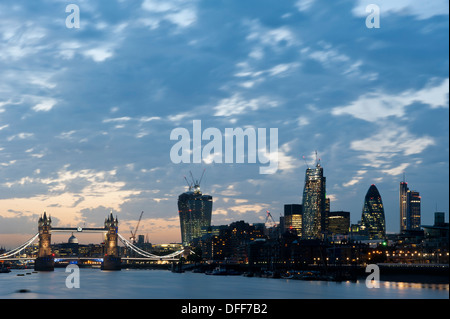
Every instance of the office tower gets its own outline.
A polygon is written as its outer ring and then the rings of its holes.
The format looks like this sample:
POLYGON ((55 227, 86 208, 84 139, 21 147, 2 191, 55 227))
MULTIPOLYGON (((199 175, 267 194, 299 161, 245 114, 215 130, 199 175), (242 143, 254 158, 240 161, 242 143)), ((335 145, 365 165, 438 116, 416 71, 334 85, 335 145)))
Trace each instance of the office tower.
POLYGON ((384 239, 386 234, 385 219, 384 210, 382 200, 378 190, 374 184, 372 184, 369 189, 365 197, 363 209, 362 214, 362 218, 361 222, 367 231, 370 239, 384 239))
POLYGON ((301 237, 302 233, 302 205, 300 204, 287 204, 285 205, 284 206, 284 231, 292 232, 293 233, 301 237))
POLYGON ((212 196, 208 195, 203 195, 200 189, 200 181, 194 181, 190 184, 188 181, 189 190, 178 197, 178 207, 180 220, 182 243, 184 246, 188 246, 195 238, 201 237, 202 233, 201 231, 203 227, 211 226, 212 208, 212 196))
POLYGON ((421 219, 421 197, 419 193, 420 192, 412 191, 408 191, 408 205, 409 203, 408 212, 408 229, 411 230, 418 230, 420 229, 421 219))
POLYGON ((342 211, 333 211, 335 212, 330 212, 328 216, 328 233, 333 235, 338 234, 346 235, 349 233, 350 225, 350 212, 342 211))
POLYGON ((443 212, 435 212, 434 217, 434 226, 445 226, 445 213, 443 212))
POLYGON ((421 218, 421 198, 419 192, 409 190, 407 183, 403 181, 404 182, 400 182, 399 203, 400 201, 400 232, 408 230, 417 230, 420 228, 421 218))
POLYGON ((408 229, 407 224, 407 211, 408 207, 407 202, 407 194, 408 190, 407 183, 403 181, 404 182, 400 182, 399 200, 400 206, 400 232, 402 232, 408 229))
POLYGON ((305 239, 320 239, 325 228, 326 222, 326 199, 325 195, 326 185, 326 179, 323 175, 323 169, 318 161, 316 167, 306 169, 304 190, 303 193, 303 199, 302 203, 303 207, 302 232, 302 237, 305 239))

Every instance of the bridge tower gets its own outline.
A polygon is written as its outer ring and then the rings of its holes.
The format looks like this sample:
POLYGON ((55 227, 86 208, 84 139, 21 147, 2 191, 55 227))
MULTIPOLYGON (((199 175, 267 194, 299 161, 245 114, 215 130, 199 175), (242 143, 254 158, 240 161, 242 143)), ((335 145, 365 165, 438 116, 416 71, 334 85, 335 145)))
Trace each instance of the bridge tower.
POLYGON ((101 268, 103 270, 121 270, 121 258, 119 257, 118 244, 118 219, 113 217, 112 212, 109 217, 105 221, 105 228, 106 232, 105 239, 105 254, 101 268))
POLYGON ((47 217, 46 212, 44 212, 44 215, 40 217, 38 222, 39 240, 39 244, 38 255, 35 261, 34 269, 37 271, 54 271, 54 258, 51 249, 51 217, 47 217))

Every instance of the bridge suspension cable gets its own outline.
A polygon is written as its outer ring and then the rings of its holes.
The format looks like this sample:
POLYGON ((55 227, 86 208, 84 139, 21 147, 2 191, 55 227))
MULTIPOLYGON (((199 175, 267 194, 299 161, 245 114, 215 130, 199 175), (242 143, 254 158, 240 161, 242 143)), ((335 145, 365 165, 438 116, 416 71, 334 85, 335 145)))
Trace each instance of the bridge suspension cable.
POLYGON ((38 233, 35 235, 29 240, 18 247, 7 252, 3 254, 0 254, 0 258, 8 258, 12 256, 16 255, 32 244, 38 237, 39 235, 39 233, 38 233))
POLYGON ((118 234, 118 236, 122 243, 124 243, 124 244, 135 252, 145 257, 156 260, 165 259, 170 259, 183 253, 184 249, 175 252, 167 255, 161 256, 155 255, 147 252, 137 247, 132 243, 122 236, 123 235, 118 234))

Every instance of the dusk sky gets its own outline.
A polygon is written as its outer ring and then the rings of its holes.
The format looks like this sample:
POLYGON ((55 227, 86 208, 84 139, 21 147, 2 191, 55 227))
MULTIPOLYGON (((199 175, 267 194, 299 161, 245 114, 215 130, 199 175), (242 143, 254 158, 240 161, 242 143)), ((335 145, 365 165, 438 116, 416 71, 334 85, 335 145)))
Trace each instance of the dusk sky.
MULTIPOLYGON (((435 210, 444 211, 448 222, 449 197, 449 8, 446 0, 419 1, 357 0, 328 1, 310 0, 133 0, 67 0, 1 0, 0 9, 0 246, 15 248, 37 232, 37 220, 44 211, 51 215, 54 226, 80 226, 101 227, 110 211, 119 218, 119 232, 126 237, 136 225, 140 212, 144 211, 138 234, 147 235, 151 243, 181 242, 177 197, 188 188, 184 179, 191 171, 197 179, 206 168, 201 187, 203 192, 213 196, 213 225, 224 225, 240 219, 250 223, 264 222, 268 209, 277 222, 285 204, 301 203, 306 165, 314 165, 316 149, 323 167, 332 209, 350 211, 352 224, 361 219, 364 197, 371 184, 376 184, 384 202, 387 232, 399 232, 399 185, 404 173, 410 189, 419 191, 422 197, 422 224, 433 224, 435 210), (171 131, 178 127, 193 131, 193 120, 201 120, 202 129, 216 128, 223 133, 226 128, 278 128, 279 166, 275 174, 259 174, 260 163, 212 163, 208 158, 201 164, 172 163, 170 151, 176 141, 170 140, 171 131), (80 28, 66 28, 66 7, 74 3, 80 8, 80 28), (375 3, 380 9, 380 28, 368 28, 366 7, 375 3)), ((76 234, 81 243, 101 242, 100 235, 76 234)), ((51 237, 53 242, 66 241, 70 234, 51 237)))

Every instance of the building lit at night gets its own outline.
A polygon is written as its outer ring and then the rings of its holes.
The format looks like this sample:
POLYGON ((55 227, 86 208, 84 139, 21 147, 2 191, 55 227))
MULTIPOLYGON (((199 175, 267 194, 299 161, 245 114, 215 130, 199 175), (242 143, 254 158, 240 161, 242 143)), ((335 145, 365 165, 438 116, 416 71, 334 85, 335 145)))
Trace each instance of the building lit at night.
POLYGON ((363 209, 361 222, 363 226, 364 226, 368 233, 369 239, 384 239, 386 235, 385 217, 383 204, 380 193, 374 184, 372 184, 369 189, 365 197, 363 209))
POLYGON ((200 189, 200 184, 198 181, 189 186, 189 190, 178 197, 178 207, 181 230, 182 244, 186 246, 190 244, 193 240, 193 239, 201 237, 202 233, 202 227, 206 227, 211 226, 212 208, 212 202, 213 204, 212 196, 208 195, 203 195, 200 189))

